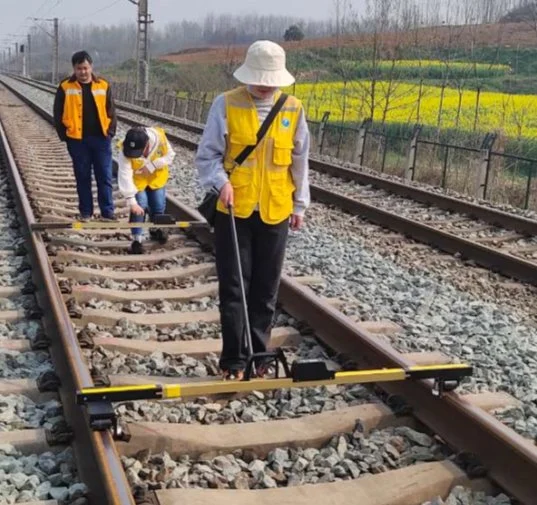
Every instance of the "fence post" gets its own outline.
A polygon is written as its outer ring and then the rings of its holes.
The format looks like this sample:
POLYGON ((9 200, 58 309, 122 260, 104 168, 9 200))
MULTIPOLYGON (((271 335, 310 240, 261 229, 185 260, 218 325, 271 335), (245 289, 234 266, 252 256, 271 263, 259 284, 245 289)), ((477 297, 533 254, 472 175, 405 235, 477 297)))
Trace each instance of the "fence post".
POLYGON ((530 163, 526 190, 524 208, 526 211, 529 207, 530 194, 531 190, 532 177, 533 173, 534 165, 533 163, 530 163))
POLYGON ((196 122, 201 124, 202 120, 202 116, 205 102, 206 102, 207 96, 207 92, 205 92, 202 96, 199 102, 199 106, 196 117, 196 122))
POLYGON ((125 95, 125 100, 127 103, 131 103, 131 87, 130 83, 127 83, 125 95))
POLYGON ((364 159, 365 153, 365 147, 367 135, 367 131, 372 122, 371 117, 367 119, 363 120, 358 131, 356 147, 353 158, 352 157, 352 162, 359 165, 359 166, 363 166, 364 159))
POLYGON ((184 118, 189 119, 191 119, 190 115, 191 111, 191 108, 193 104, 193 100, 192 95, 191 93, 188 93, 185 110, 184 118))
POLYGON ((343 125, 339 125, 337 128, 339 129, 338 140, 336 154, 336 158, 340 158, 341 145, 343 140, 343 125))
POLYGON ((414 181, 416 163, 417 155, 417 149, 419 140, 419 136, 421 132, 422 125, 416 124, 414 129, 410 144, 408 164, 407 169, 405 173, 405 179, 414 181))
POLYGON ((129 103, 134 104, 135 100, 135 86, 133 83, 130 87, 129 92, 129 100, 128 98, 129 103))
POLYGON ((318 150, 319 154, 322 154, 323 146, 324 142, 326 125, 328 121, 330 115, 330 111, 325 111, 319 125, 319 129, 318 133, 317 142, 318 150))
POLYGON ((491 133, 487 133, 483 141, 481 148, 482 158, 478 177, 478 181, 476 197, 483 200, 487 199, 488 188, 490 176, 490 165, 493 145, 496 139, 496 134, 491 133))
POLYGON ((168 93, 166 96, 166 100, 165 100, 167 112, 168 115, 173 115, 173 111, 175 102, 174 95, 168 93))
POLYGON ((176 106, 176 115, 182 118, 186 118, 186 113, 187 103, 186 99, 180 97, 178 106, 176 106))
POLYGON ((446 145, 445 148, 444 160, 443 164, 442 179, 442 188, 446 190, 447 176, 447 171, 449 155, 449 145, 446 145))
POLYGON ((388 136, 384 127, 384 131, 383 134, 381 138, 381 141, 383 145, 383 151, 381 165, 381 173, 384 173, 386 161, 387 152, 388 140, 388 136))
POLYGON ((154 88, 150 92, 150 94, 151 98, 147 101, 149 102, 147 106, 152 109, 154 110, 158 110, 159 94, 158 89, 154 88))
POLYGON ((124 101, 125 91, 125 82, 119 82, 116 87, 116 95, 118 100, 120 100, 124 101))

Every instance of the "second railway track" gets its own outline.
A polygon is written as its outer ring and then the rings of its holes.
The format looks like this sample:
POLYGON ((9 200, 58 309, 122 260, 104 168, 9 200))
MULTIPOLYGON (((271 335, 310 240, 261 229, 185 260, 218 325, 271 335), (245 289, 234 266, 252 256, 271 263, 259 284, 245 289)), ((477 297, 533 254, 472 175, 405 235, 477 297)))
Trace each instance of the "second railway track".
MULTIPOLYGON (((121 406, 118 410, 131 424, 132 442, 118 445, 131 489, 139 492, 138 501, 152 499, 161 504, 193 500, 200 504, 224 500, 218 491, 170 489, 176 487, 267 488, 325 481, 326 486, 266 490, 254 496, 238 492, 228 498, 235 503, 291 501, 297 504, 333 500, 367 499, 376 493, 375 503, 420 503, 444 494, 455 484, 472 484, 461 470, 446 459, 450 451, 420 430, 407 418, 397 417, 361 386, 297 392, 293 391, 240 397, 228 402, 209 398, 157 407, 146 402, 121 406), (149 414, 160 421, 163 415, 167 424, 147 424, 149 414), (373 478, 360 480, 362 473, 378 474, 373 478), (415 466, 418 461, 437 461, 415 466)), ((214 353, 219 350, 216 305, 211 253, 200 249, 197 240, 210 245, 211 236, 203 232, 194 237, 178 235, 167 245, 137 259, 125 254, 128 236, 120 233, 80 234, 44 233, 66 306, 62 310, 70 313, 94 381, 120 384, 151 380, 178 382, 178 377, 209 377, 215 374, 214 353)), ((417 418, 452 449, 476 454, 491 478, 524 503, 533 504, 537 491, 532 478, 537 468, 537 452, 530 442, 510 431, 482 409, 499 405, 496 397, 486 403, 481 395, 461 397, 453 393, 440 400, 432 397, 429 383, 387 384, 386 392, 404 397, 417 418)), ((315 280, 283 278, 280 300, 282 307, 273 341, 287 346, 290 353, 312 356, 327 353, 317 340, 302 335, 310 327, 316 337, 336 353, 341 353, 368 367, 409 365, 414 359, 424 363, 447 358, 436 355, 402 355, 372 336, 372 331, 390 331, 390 324, 351 321, 333 306, 338 300, 322 300, 301 283, 315 280)), ((14 114, 3 119, 9 129, 12 147, 33 206, 41 218, 72 219, 77 202, 70 165, 51 128, 39 119, 29 119, 30 112, 4 90, 2 98, 3 110, 14 114)), ((192 217, 189 210, 172 198, 167 203, 175 217, 192 217)), ((113 484, 122 488, 122 479, 113 484)), ((473 482, 478 487, 487 483, 473 482)))

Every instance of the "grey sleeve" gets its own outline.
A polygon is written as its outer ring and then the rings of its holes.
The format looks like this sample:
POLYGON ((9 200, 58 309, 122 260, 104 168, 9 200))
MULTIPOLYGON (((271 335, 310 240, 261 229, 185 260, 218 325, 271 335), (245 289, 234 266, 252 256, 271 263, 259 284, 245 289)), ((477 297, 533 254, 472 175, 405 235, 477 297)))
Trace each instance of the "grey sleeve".
POLYGON ((195 162, 198 172, 199 181, 201 185, 205 190, 209 190, 214 187, 219 191, 229 179, 223 167, 223 161, 226 148, 226 137, 227 131, 225 111, 225 99, 223 95, 219 95, 214 101, 210 109, 207 120, 195 157, 195 162))
POLYGON ((301 111, 294 138, 294 148, 292 154, 293 161, 291 167, 291 171, 294 183, 296 188, 293 196, 294 208, 293 213, 299 215, 304 215, 305 211, 310 204, 309 173, 309 161, 310 135, 308 126, 306 120, 303 108, 301 111))

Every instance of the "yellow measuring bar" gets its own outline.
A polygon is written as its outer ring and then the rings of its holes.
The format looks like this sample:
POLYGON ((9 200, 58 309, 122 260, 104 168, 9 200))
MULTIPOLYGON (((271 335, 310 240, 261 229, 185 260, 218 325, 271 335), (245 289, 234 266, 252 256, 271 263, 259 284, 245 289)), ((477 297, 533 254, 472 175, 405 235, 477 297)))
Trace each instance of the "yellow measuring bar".
POLYGON ((465 364, 449 364, 445 365, 414 366, 407 369, 401 368, 392 368, 336 372, 332 372, 330 378, 315 379, 315 377, 303 379, 308 376, 306 367, 291 377, 265 379, 253 379, 238 381, 226 381, 222 380, 198 382, 179 384, 151 384, 132 386, 85 388, 77 392, 77 404, 84 404, 95 402, 108 402, 127 401, 147 399, 168 399, 203 396, 218 394, 233 393, 304 387, 313 387, 325 385, 335 385, 356 384, 425 379, 434 379, 442 381, 457 381, 464 377, 472 374, 472 367, 465 364))
POLYGON ((31 225, 32 231, 63 230, 74 230, 78 231, 88 229, 96 229, 117 230, 137 228, 147 229, 148 228, 167 228, 180 229, 196 227, 210 227, 205 221, 184 221, 162 222, 143 222, 137 223, 133 222, 107 221, 74 221, 72 222, 49 222, 35 223, 31 225))
MULTIPOLYGON (((165 224, 125 222, 110 222, 90 221, 86 222, 76 221, 70 224, 70 227, 75 230, 90 229, 118 229, 141 228, 188 228, 197 225, 199 222, 179 221, 172 224, 165 224)), ((48 223, 42 223, 48 227, 48 223)), ((204 224, 206 223, 200 222, 198 224, 204 224)))

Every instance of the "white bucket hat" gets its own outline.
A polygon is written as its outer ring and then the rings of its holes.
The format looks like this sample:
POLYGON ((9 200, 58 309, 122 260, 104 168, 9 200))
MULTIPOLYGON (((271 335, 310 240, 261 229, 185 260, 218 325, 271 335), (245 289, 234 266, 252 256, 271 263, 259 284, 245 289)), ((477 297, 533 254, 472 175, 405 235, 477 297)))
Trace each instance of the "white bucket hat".
POLYGON ((266 40, 261 40, 253 43, 248 49, 244 63, 233 74, 236 79, 241 82, 248 85, 255 85, 271 87, 285 87, 295 83, 295 78, 286 70, 286 57, 284 49, 279 45, 273 42, 266 40))

